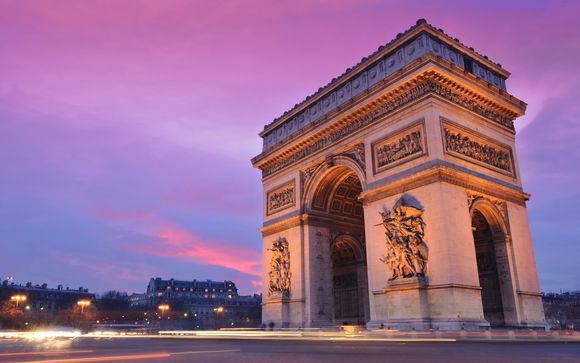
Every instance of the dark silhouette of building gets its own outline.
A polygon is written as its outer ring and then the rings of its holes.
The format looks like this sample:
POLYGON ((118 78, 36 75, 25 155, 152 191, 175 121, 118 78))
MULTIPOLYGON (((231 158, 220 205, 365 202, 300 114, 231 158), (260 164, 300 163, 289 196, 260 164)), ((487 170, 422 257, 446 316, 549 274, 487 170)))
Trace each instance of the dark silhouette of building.
MULTIPOLYGON (((261 295, 239 295, 235 282, 229 281, 196 280, 188 281, 171 279, 151 278, 145 294, 134 294, 129 297, 132 307, 138 309, 156 309, 161 305, 168 304, 170 311, 166 314, 174 314, 179 313, 180 318, 187 317, 189 321, 188 327, 201 329, 210 328, 239 327, 249 327, 258 326, 261 321, 261 295)), ((158 310, 157 315, 161 314, 158 310)))
POLYGON ((33 285, 30 281, 24 285, 4 280, 0 287, 0 301, 5 301, 10 300, 12 296, 18 295, 22 295, 26 296, 26 301, 22 302, 24 307, 29 307, 29 310, 45 310, 50 311, 68 309, 76 305, 79 300, 85 300, 94 301, 95 297, 93 293, 89 293, 88 289, 81 287, 77 289, 64 288, 63 285, 58 285, 57 288, 49 288, 46 283, 33 285))
POLYGON ((0 285, 0 324, 6 327, 21 327, 59 323, 70 323, 80 321, 89 317, 95 297, 88 289, 81 287, 77 289, 72 289, 59 285, 55 288, 49 288, 46 283, 33 285, 30 281, 23 285, 5 279, 0 285), (79 305, 79 301, 83 301, 83 306, 79 305))
POLYGON ((554 293, 545 293, 542 297, 546 319, 553 329, 580 330, 580 291, 572 291, 574 292, 554 293))

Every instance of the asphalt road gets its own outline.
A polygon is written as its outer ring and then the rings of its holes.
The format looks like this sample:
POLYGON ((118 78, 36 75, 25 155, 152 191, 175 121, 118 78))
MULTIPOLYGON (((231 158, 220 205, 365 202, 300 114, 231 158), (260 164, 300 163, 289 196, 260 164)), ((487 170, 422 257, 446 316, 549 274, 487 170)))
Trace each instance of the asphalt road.
POLYGON ((330 362, 334 363, 347 362, 466 362, 470 363, 483 362, 580 362, 580 344, 556 342, 546 343, 492 342, 417 342, 413 343, 375 342, 305 341, 216 340, 152 338, 79 338, 71 341, 64 339, 40 342, 13 340, 0 340, 0 362, 40 362, 44 363, 101 362, 233 362, 238 363, 249 362, 253 363, 268 362, 330 362))

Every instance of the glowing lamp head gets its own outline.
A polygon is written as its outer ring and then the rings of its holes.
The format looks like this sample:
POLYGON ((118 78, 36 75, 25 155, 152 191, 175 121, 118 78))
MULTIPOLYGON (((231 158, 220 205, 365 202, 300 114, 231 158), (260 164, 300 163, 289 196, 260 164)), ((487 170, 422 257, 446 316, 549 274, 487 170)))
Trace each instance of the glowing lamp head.
POLYGON ((12 297, 11 295, 11 300, 14 301, 20 302, 28 300, 26 295, 13 295, 12 297))

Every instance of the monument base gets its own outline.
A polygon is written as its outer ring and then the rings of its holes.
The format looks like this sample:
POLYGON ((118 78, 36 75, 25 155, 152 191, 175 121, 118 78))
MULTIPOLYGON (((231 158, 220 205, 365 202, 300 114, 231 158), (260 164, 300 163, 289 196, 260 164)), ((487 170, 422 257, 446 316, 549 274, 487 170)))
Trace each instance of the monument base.
POLYGON ((289 306, 290 300, 286 294, 280 293, 273 293, 270 298, 269 298, 262 303, 262 321, 266 328, 274 329, 281 328, 286 328, 290 327, 289 310, 289 306))
POLYGON ((429 329, 431 325, 428 312, 427 293, 428 281, 423 277, 412 277, 393 280, 389 281, 388 286, 378 291, 373 292, 375 303, 375 318, 366 324, 368 329, 375 329, 379 328, 403 330, 422 330, 429 329))
POLYGON ((470 287, 449 285, 443 286, 429 286, 427 279, 423 277, 415 277, 390 281, 387 287, 381 290, 373 292, 375 304, 375 313, 372 320, 367 323, 367 329, 420 330, 444 330, 455 331, 462 330, 477 331, 490 329, 490 325, 487 321, 480 319, 481 313, 466 308, 463 303, 457 302, 473 301, 474 305, 479 300, 479 289, 470 287), (457 304, 461 305, 458 310, 457 304))

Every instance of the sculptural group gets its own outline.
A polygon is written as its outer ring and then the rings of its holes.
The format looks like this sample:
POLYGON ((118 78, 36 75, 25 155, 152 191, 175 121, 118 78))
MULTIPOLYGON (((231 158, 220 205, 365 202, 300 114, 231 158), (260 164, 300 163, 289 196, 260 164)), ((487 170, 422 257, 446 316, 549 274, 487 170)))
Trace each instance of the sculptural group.
POLYGON ((381 259, 388 267, 391 271, 391 280, 402 278, 418 276, 425 276, 428 257, 428 248, 426 244, 423 240, 425 232, 425 223, 423 220, 423 210, 415 206, 405 203, 405 199, 401 198, 395 205, 391 211, 381 212, 385 234, 388 253, 381 259))
POLYGON ((269 281, 268 290, 268 295, 270 296, 276 293, 288 294, 290 289, 290 279, 291 275, 290 268, 290 254, 288 246, 288 241, 284 238, 280 237, 272 243, 272 248, 268 250, 273 252, 270 261, 269 281))

